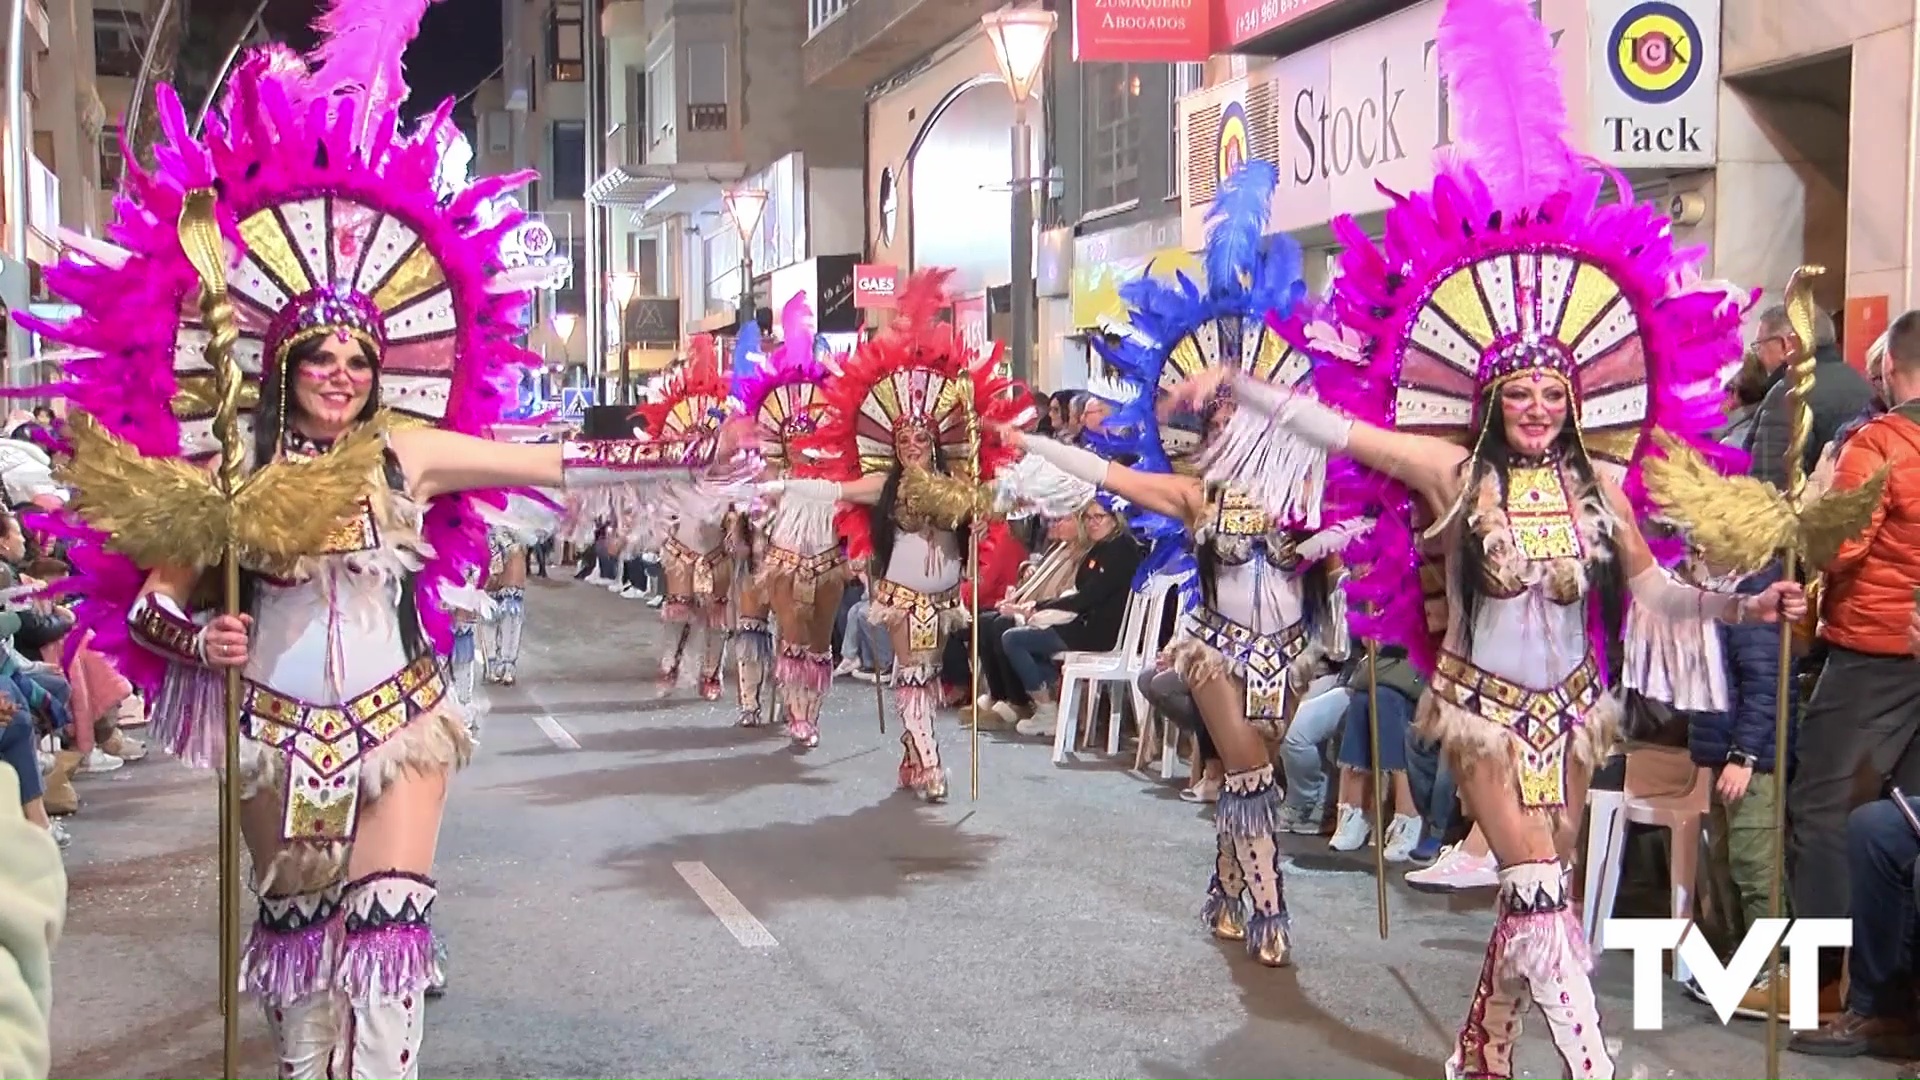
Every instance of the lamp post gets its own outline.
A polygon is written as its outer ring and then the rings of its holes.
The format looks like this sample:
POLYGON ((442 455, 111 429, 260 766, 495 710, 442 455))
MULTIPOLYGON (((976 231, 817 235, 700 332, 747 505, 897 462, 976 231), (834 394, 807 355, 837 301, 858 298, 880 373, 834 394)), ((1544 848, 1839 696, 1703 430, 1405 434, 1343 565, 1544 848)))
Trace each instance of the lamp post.
POLYGON ((1012 229, 1010 259, 1010 305, 1013 370, 1016 378, 1032 379, 1036 314, 1035 283, 1032 275, 1035 211, 1028 104, 1042 70, 1057 18, 1054 12, 1035 8, 1006 8, 982 16, 982 23, 994 50, 996 62, 1016 106, 1012 131, 1012 229))
POLYGON ((619 367, 618 404, 628 404, 631 373, 631 362, 627 330, 627 312, 637 290, 639 282, 638 275, 626 272, 611 275, 609 294, 619 313, 619 367))
POLYGON ((752 188, 734 188, 722 197, 727 210, 734 222, 741 241, 741 295, 738 320, 739 329, 744 329, 746 323, 757 318, 757 311, 753 299, 752 243, 762 219, 769 196, 768 191, 752 188))
POLYGON ((556 311, 550 317, 549 328, 554 339, 560 344, 563 353, 561 365, 562 376, 554 391, 558 394, 565 386, 565 370, 571 366, 570 339, 579 321, 579 315, 570 312, 556 311))

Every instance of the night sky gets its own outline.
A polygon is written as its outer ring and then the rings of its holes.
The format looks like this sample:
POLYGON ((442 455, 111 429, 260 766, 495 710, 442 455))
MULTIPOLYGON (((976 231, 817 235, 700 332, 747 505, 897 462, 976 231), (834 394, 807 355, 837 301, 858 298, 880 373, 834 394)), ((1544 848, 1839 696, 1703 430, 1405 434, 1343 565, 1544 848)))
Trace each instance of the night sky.
MULTIPOLYGON (((501 0, 440 0, 427 9, 420 32, 406 56, 407 76, 412 92, 408 111, 416 115, 432 109, 449 96, 467 95, 501 64, 503 44, 501 0)), ((294 0, 286 5, 274 4, 270 25, 276 34, 298 49, 312 45, 313 35, 304 27, 321 8, 320 0, 294 0)), ((458 110, 460 115, 471 115, 470 100, 458 110)))

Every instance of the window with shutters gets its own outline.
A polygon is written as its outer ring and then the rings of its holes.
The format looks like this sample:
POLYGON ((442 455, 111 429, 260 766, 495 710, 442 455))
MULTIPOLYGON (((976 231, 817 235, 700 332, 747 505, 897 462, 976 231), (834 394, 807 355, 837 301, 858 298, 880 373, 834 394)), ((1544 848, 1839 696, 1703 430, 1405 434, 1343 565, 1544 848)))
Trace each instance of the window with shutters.
POLYGON ((1083 167, 1083 207, 1086 213, 1115 207, 1140 198, 1139 155, 1141 143, 1140 64, 1077 64, 1082 80, 1083 101, 1087 112, 1086 157, 1083 167))
POLYGON ((1177 198, 1179 193, 1180 148, 1179 101, 1186 95, 1197 91, 1204 86, 1205 63, 1200 62, 1170 64, 1169 79, 1167 185, 1167 199, 1177 198))
POLYGON ((580 82, 585 80, 584 50, 585 28, 582 3, 578 0, 556 0, 548 15, 548 76, 554 82, 580 82))

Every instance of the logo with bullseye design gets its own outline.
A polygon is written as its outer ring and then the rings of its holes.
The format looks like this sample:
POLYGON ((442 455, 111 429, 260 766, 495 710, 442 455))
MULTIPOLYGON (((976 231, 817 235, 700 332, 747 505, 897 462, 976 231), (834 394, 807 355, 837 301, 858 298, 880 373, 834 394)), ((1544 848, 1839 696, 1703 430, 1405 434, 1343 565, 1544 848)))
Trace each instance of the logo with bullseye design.
POLYGON ((1229 102, 1221 112, 1216 154, 1217 182, 1224 183, 1249 158, 1249 130, 1247 116, 1240 102, 1229 102))
POLYGON ((1685 94, 1694 85, 1700 66, 1701 35, 1693 19, 1680 7, 1662 0, 1650 0, 1630 7, 1615 24, 1609 39, 1609 65, 1616 84, 1629 98, 1647 105, 1668 104, 1685 94))

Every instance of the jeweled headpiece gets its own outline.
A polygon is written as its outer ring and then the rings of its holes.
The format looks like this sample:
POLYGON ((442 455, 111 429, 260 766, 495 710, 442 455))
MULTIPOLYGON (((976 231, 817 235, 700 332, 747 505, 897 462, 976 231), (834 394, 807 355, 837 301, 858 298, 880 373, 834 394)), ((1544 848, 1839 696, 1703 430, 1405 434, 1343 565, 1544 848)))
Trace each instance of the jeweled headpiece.
POLYGON ((287 356, 307 342, 332 335, 343 341, 355 341, 370 350, 377 359, 385 349, 381 334, 382 319, 378 310, 368 298, 352 291, 329 288, 323 288, 307 295, 287 307, 266 334, 275 366, 284 367, 287 356))

